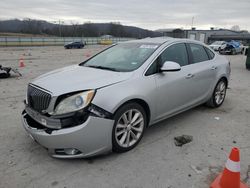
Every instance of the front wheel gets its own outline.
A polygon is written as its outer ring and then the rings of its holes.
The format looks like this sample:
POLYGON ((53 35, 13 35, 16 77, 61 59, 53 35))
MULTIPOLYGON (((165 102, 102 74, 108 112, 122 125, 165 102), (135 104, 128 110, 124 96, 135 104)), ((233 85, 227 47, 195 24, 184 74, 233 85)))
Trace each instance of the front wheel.
POLYGON ((206 104, 211 107, 216 108, 222 105, 225 99, 227 86, 227 83, 225 79, 221 79, 217 84, 214 90, 213 94, 209 100, 206 104))
POLYGON ((136 103, 128 103, 130 104, 126 104, 119 109, 115 114, 114 118, 115 120, 113 129, 112 133, 112 137, 113 151, 118 152, 125 152, 130 150, 134 148, 140 141, 143 135, 147 122, 145 110, 138 104, 136 103))

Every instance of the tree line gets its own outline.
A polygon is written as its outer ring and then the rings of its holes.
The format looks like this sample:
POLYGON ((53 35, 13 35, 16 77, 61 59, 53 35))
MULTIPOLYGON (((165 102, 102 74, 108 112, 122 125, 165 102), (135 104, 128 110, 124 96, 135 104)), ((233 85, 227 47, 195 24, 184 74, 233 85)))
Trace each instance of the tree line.
POLYGON ((99 37, 105 35, 111 35, 115 37, 127 37, 138 38, 153 37, 160 36, 160 33, 136 27, 122 25, 118 22, 104 23, 94 23, 88 22, 83 24, 73 23, 73 22, 69 25, 50 23, 46 21, 28 19, 20 20, 10 20, 9 22, 5 21, 0 21, 0 32, 15 32, 32 34, 47 35, 65 37, 99 37))

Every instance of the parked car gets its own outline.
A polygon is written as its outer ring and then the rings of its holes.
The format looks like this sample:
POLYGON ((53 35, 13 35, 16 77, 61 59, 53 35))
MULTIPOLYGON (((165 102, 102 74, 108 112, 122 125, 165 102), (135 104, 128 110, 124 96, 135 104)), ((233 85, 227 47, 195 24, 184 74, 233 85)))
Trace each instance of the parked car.
POLYGON ((225 41, 217 41, 213 42, 213 43, 209 45, 214 51, 220 51, 222 47, 223 48, 225 46, 227 42, 225 41))
POLYGON ((243 52, 243 45, 239 42, 235 41, 231 40, 233 41, 227 42, 225 46, 221 47, 220 52, 222 54, 228 54, 235 55, 243 52))
POLYGON ((64 46, 65 50, 66 49, 79 48, 77 49, 82 48, 85 46, 85 45, 86 44, 81 41, 77 41, 79 42, 71 42, 65 45, 64 46))
POLYGON ((47 73, 33 80, 28 86, 25 108, 22 114, 23 126, 30 136, 38 143, 47 148, 51 156, 59 158, 71 158, 88 157, 111 151, 124 152, 131 150, 140 142, 146 128, 160 121, 194 107, 205 103, 209 106, 215 108, 221 106, 225 98, 230 74, 230 63, 225 57, 216 53, 207 46, 197 41, 186 39, 162 38, 146 38, 146 39, 130 41, 114 45, 83 62, 77 65, 67 67, 47 73))

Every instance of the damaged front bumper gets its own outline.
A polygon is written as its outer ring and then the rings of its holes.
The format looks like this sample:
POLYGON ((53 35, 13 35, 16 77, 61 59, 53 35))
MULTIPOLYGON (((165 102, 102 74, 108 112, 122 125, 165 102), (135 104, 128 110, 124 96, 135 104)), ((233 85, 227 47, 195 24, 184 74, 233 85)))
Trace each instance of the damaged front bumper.
MULTIPOLYGON (((44 147, 48 149, 49 154, 53 157, 60 158, 81 158, 88 157, 104 153, 111 151, 112 147, 112 130, 114 122, 111 118, 106 118, 98 116, 92 112, 84 119, 81 124, 78 124, 71 127, 59 127, 62 125, 62 121, 57 119, 46 117, 38 113, 37 114, 27 107, 22 114, 22 122, 25 129, 32 138, 37 142, 44 147), (55 129, 51 129, 54 125, 55 129)), ((65 120, 67 123, 71 121, 69 117, 65 120)), ((97 111, 92 109, 93 112, 97 111)))

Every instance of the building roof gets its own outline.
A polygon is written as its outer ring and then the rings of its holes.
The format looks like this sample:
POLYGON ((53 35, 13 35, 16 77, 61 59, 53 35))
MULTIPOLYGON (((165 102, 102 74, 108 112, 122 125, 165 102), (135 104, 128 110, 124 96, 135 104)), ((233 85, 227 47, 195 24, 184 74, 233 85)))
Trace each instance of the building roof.
POLYGON ((158 32, 174 32, 172 31, 178 30, 185 31, 183 29, 179 28, 169 28, 165 29, 159 29, 155 31, 158 32))
POLYGON ((249 32, 247 31, 236 31, 228 29, 221 28, 217 29, 191 29, 175 28, 169 28, 165 29, 159 29, 155 31, 160 32, 172 32, 180 30, 183 31, 195 31, 193 32, 197 31, 210 32, 214 32, 219 31, 221 32, 226 31, 231 32, 237 34, 242 34, 242 33, 246 34, 249 32))

